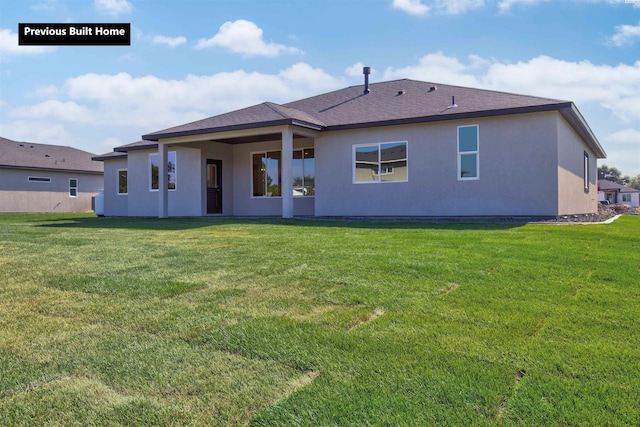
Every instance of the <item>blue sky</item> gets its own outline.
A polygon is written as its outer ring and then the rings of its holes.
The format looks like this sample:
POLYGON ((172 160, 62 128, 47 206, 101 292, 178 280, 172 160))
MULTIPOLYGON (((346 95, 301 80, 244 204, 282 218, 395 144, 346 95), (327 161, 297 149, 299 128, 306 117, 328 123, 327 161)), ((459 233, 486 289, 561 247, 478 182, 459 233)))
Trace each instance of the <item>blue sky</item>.
POLYGON ((627 175, 640 174, 640 0, 153 0, 0 0, 0 135, 13 140, 68 145, 96 153, 109 152, 115 146, 137 141, 144 134, 265 101, 283 103, 362 82, 362 65, 372 66, 371 82, 406 78, 549 97, 574 101, 609 155, 602 163, 617 167, 627 175), (16 45, 19 22, 131 22, 132 46, 86 47, 29 47, 16 45))

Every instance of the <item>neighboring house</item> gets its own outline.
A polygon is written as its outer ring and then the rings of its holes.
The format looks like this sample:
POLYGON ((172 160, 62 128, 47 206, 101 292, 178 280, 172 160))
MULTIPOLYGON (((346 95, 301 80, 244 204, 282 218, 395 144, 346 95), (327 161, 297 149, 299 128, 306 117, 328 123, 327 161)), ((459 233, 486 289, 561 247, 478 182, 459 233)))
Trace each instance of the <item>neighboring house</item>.
POLYGON ((602 179, 598 181, 598 201, 607 201, 612 204, 627 204, 636 208, 640 206, 640 190, 632 188, 607 180, 602 179))
POLYGON ((94 154, 70 147, 14 141, 0 137, 0 213, 78 212, 86 212, 92 210, 91 199, 103 187, 103 163, 91 160, 94 154))
POLYGON ((368 85, 367 75, 365 85, 354 86, 281 105, 268 102, 145 135, 142 141, 115 148, 113 153, 93 158, 105 162, 105 215, 125 216, 298 216, 551 216, 597 212, 597 159, 607 155, 573 102, 431 83, 404 79, 368 85))

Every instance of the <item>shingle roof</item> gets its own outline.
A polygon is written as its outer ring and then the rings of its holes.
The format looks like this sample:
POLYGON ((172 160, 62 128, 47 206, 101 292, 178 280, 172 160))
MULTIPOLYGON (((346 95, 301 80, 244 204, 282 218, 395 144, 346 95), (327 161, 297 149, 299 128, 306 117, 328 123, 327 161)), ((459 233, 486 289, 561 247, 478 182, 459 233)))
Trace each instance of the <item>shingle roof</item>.
POLYGON ((502 92, 404 79, 370 84, 370 93, 364 94, 363 85, 354 86, 280 105, 268 102, 145 135, 143 139, 154 141, 165 138, 282 125, 295 125, 325 131, 447 120, 542 111, 559 111, 592 148, 598 157, 606 157, 604 151, 573 103, 568 101, 502 92))
POLYGON ((640 193, 640 190, 628 187, 618 183, 603 179, 598 179, 598 190, 603 191, 615 191, 629 193, 640 193))
POLYGON ((93 154, 85 151, 70 147, 26 142, 19 142, 0 137, 0 167, 55 170, 97 173, 103 173, 103 164, 92 160, 93 154))

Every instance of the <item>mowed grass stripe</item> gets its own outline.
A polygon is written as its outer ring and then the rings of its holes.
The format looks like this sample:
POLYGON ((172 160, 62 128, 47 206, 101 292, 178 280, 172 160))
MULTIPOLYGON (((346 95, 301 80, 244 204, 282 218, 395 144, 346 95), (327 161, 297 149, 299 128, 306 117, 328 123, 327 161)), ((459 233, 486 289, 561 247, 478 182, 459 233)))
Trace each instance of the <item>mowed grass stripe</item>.
POLYGON ((0 359, 3 371, 0 387, 0 421, 7 425, 245 425, 631 425, 640 422, 640 331, 639 218, 623 217, 609 225, 576 226, 386 223, 351 223, 287 220, 187 219, 101 219, 80 215, 0 215, 0 359))

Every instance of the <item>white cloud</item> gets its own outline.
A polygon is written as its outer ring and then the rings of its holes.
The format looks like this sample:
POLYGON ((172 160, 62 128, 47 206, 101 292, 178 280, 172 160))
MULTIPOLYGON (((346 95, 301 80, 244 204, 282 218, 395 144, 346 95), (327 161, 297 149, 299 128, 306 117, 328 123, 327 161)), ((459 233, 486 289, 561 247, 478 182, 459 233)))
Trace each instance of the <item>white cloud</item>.
POLYGON ((113 15, 128 14, 132 12, 132 7, 131 3, 127 0, 94 0, 94 4, 97 10, 101 12, 106 14, 113 15))
POLYGON ((393 0, 392 6, 397 9, 404 11, 410 14, 420 16, 425 14, 429 12, 430 7, 424 4, 423 4, 421 0, 393 0))
POLYGON ((497 5, 498 8, 501 13, 505 13, 510 11, 512 6, 517 5, 537 5, 537 4, 550 1, 551 0, 500 0, 497 5))
POLYGON ((63 102, 56 100, 49 100, 35 105, 19 107, 13 110, 10 114, 12 118, 23 119, 28 119, 32 118, 37 120, 50 119, 65 122, 88 122, 92 120, 93 116, 89 108, 71 101, 63 102))
POLYGON ((479 83, 478 79, 472 72, 476 67, 478 63, 478 56, 473 56, 472 65, 463 64, 458 58, 446 56, 441 52, 438 52, 422 56, 417 64, 401 68, 388 67, 384 72, 382 80, 388 80, 404 78, 434 82, 477 87, 479 83))
POLYGON ((55 50, 55 47, 49 46, 20 46, 18 43, 18 34, 9 29, 0 29, 0 60, 12 55, 18 55, 39 54, 51 52, 55 50))
POLYGON ((636 40, 640 40, 640 21, 637 26, 628 25, 624 25, 616 26, 615 30, 616 30, 615 34, 609 39, 610 43, 616 46, 630 46, 634 44, 636 40))
POLYGON ((412 15, 421 16, 433 11, 440 14, 446 14, 455 15, 464 13, 470 10, 484 6, 486 0, 425 0, 425 2, 422 0, 393 0, 392 6, 397 9, 402 10, 412 15))
POLYGON ((640 165, 638 161, 640 158, 640 129, 624 129, 604 136, 601 141, 608 154, 607 159, 600 161, 601 164, 606 164, 617 167, 624 175, 634 176, 640 174, 640 165))
POLYGON ((485 4, 484 0, 436 0, 434 6, 436 10, 442 13, 446 14, 455 15, 464 13, 470 10, 476 9, 481 7, 485 4))
POLYGON ((174 48, 187 42, 186 38, 182 36, 176 37, 169 37, 160 35, 156 35, 151 38, 151 42, 155 44, 162 44, 172 48, 174 48))
POLYGON ((604 65, 594 64, 588 61, 573 62, 560 60, 545 56, 539 56, 526 62, 508 63, 472 55, 465 61, 437 52, 421 57, 417 64, 401 68, 390 67, 385 70, 383 80, 403 78, 409 78, 433 82, 491 89, 573 101, 578 104, 587 103, 596 103, 612 112, 619 120, 626 121, 640 120, 640 60, 633 64, 604 65))
MULTIPOLYGON (((363 74, 363 67, 366 65, 361 62, 359 62, 350 66, 345 69, 345 75, 351 77, 358 77, 362 78, 363 74)), ((372 75, 376 73, 376 71, 372 66, 371 68, 371 73, 372 75)))
POLYGON ((284 54, 300 54, 304 52, 296 48, 274 43, 268 43, 263 40, 263 30, 253 22, 241 19, 232 22, 228 21, 223 24, 215 35, 208 39, 200 39, 196 45, 196 49, 202 49, 210 47, 224 47, 232 52, 241 54, 246 57, 259 56, 275 57, 284 54))

